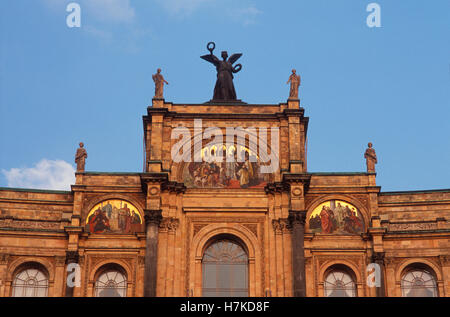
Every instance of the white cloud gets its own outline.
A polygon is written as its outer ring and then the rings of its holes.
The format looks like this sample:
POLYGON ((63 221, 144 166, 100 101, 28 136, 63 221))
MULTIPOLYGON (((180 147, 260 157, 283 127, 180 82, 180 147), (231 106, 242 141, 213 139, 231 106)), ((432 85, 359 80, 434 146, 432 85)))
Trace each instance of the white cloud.
POLYGON ((170 14, 175 15, 181 15, 185 16, 189 15, 199 8, 202 5, 209 2, 213 2, 215 0, 157 0, 170 14))
POLYGON ((9 187, 57 190, 70 190, 70 185, 75 183, 75 168, 70 164, 62 160, 51 160, 43 159, 33 167, 29 168, 13 168, 8 171, 2 169, 2 173, 5 175, 9 187))
POLYGON ((133 22, 135 17, 135 9, 131 7, 130 0, 81 0, 80 4, 82 8, 86 8, 95 18, 102 21, 115 22, 133 22))
POLYGON ((113 35, 111 32, 102 30, 92 26, 87 25, 89 26, 83 27, 83 30, 87 32, 89 34, 106 41, 110 41, 113 37, 113 35))
POLYGON ((245 25, 255 24, 257 16, 261 15, 263 12, 254 6, 248 6, 250 7, 243 8, 239 8, 230 10, 229 13, 235 20, 239 20, 240 21, 245 25))

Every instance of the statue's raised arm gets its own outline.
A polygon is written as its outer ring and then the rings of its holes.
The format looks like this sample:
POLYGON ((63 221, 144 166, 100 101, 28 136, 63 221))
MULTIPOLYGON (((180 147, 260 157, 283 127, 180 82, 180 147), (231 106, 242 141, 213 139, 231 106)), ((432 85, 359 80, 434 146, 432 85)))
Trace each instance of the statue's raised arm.
POLYGON ((220 61, 213 53, 213 52, 215 48, 215 44, 214 42, 210 42, 207 44, 207 48, 210 52, 210 54, 205 55, 201 56, 201 58, 213 64, 217 67, 220 61))
POLYGON ((215 46, 215 42, 210 42, 207 44, 207 48, 211 54, 204 55, 200 57, 216 66, 217 74, 217 79, 214 91, 213 101, 230 101, 237 100, 236 95, 235 89, 233 83, 233 73, 237 73, 242 69, 242 65, 238 64, 233 67, 233 63, 235 63, 242 55, 241 53, 233 54, 229 59, 226 51, 222 51, 221 56, 223 60, 219 60, 213 53, 215 46))

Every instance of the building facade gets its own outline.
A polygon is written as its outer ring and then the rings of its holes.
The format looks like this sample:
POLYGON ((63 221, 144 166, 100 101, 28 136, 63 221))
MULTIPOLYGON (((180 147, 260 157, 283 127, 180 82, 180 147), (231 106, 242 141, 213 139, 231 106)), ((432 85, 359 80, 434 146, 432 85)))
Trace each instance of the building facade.
POLYGON ((308 173, 306 145, 309 118, 305 116, 298 99, 272 105, 251 105, 239 102, 195 104, 173 104, 162 99, 154 99, 143 119, 146 159, 143 173, 107 173, 78 171, 71 191, 55 191, 0 188, 0 296, 126 296, 189 297, 212 296, 302 297, 343 296, 373 297, 378 296, 450 296, 450 189, 410 192, 381 192, 374 172, 342 173, 308 173), (270 173, 261 171, 276 166, 270 173), (225 159, 221 162, 216 159, 221 154, 225 159))

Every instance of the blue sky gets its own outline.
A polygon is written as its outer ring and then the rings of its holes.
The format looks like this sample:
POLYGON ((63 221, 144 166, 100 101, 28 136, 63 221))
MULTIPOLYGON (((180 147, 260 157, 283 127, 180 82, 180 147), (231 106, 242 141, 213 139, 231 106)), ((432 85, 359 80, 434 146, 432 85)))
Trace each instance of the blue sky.
POLYGON ((68 28, 66 6, 71 0, 3 0, 0 6, 0 186, 51 188, 66 188, 73 178, 74 155, 80 141, 84 141, 88 154, 86 169, 90 171, 121 172, 141 172, 143 164, 142 118, 155 90, 151 77, 159 66, 170 85, 165 89, 165 100, 177 103, 203 103, 212 98, 216 70, 198 57, 207 53, 206 43, 216 41, 216 53, 226 49, 230 54, 241 52, 242 71, 234 77, 238 98, 248 103, 277 103, 286 101, 290 88, 285 84, 293 67, 302 77, 301 102, 310 121, 308 136, 308 171, 313 172, 365 172, 364 152, 369 141, 373 142, 379 158, 377 183, 385 191, 450 188, 450 2, 446 0, 418 0, 376 1, 381 7, 381 28, 369 28, 366 23, 368 0, 295 0, 290 1, 206 0, 77 0, 81 7, 81 28, 68 28))

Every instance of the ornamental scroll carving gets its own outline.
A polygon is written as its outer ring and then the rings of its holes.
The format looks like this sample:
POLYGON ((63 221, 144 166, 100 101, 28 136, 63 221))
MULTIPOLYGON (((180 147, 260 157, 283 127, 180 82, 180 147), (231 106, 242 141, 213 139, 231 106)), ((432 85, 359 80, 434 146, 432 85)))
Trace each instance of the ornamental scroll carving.
POLYGON ((35 229, 42 229, 53 230, 62 229, 62 225, 60 222, 34 221, 27 221, 12 219, 0 219, 0 227, 14 228, 35 229))
POLYGON ((391 231, 412 231, 429 230, 433 230, 438 229, 438 226, 437 222, 416 222, 414 223, 389 223, 388 226, 388 230, 391 231))
POLYGON ((276 235, 277 234, 289 233, 291 228, 289 221, 287 218, 278 218, 280 219, 276 219, 272 220, 272 225, 276 235))

